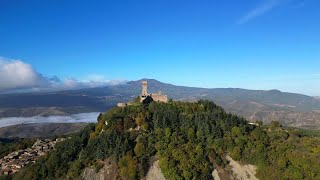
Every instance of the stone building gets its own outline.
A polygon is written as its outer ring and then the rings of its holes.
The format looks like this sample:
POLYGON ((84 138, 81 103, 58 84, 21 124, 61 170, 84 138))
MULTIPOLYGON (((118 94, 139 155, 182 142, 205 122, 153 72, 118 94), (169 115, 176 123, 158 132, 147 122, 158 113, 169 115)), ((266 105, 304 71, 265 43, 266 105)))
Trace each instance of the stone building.
POLYGON ((161 91, 157 92, 159 93, 151 93, 150 95, 153 100, 153 101, 160 102, 168 102, 168 98, 167 95, 163 95, 161 91))
MULTIPOLYGON (((160 92, 159 90, 158 93, 154 93, 148 94, 147 89, 147 81, 142 81, 142 91, 140 97, 140 102, 150 101, 163 102, 167 103, 168 102, 168 98, 167 95, 162 94, 161 90, 160 92)), ((127 103, 118 103, 117 106, 123 108, 127 106, 133 105, 135 103, 129 102, 127 103)))
POLYGON ((168 98, 167 95, 162 94, 160 90, 158 93, 154 93, 148 94, 147 91, 147 81, 142 81, 142 92, 140 98, 140 99, 142 103, 145 99, 150 98, 154 101, 159 102, 168 102, 168 98))
POLYGON ((146 98, 148 96, 147 91, 147 81, 142 81, 142 92, 141 97, 146 98))

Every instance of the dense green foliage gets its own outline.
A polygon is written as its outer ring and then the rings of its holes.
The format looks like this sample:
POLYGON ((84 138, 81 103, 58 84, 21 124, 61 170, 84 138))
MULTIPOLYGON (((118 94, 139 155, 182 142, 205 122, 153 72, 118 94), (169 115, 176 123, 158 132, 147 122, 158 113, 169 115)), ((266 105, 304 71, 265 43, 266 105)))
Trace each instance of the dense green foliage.
POLYGON ((31 147, 35 141, 34 139, 29 139, 11 138, 0 138, 0 158, 1 158, 7 155, 12 152, 17 150, 24 149, 31 147))
POLYGON ((153 157, 160 159, 160 166, 167 179, 212 179, 211 173, 215 166, 226 167, 228 163, 225 158, 227 153, 234 159, 246 163, 251 163, 258 166, 258 179, 320 179, 320 141, 319 136, 310 136, 306 133, 294 130, 284 131, 279 123, 274 122, 269 126, 256 127, 248 124, 246 120, 235 115, 226 113, 222 108, 209 101, 201 101, 193 103, 181 102, 137 104, 123 108, 114 108, 98 117, 98 122, 95 127, 90 126, 66 141, 58 145, 56 149, 47 156, 39 160, 36 164, 28 167, 13 178, 18 179, 44 179, 75 178, 80 175, 84 167, 92 166, 99 170, 101 166, 98 161, 111 157, 118 165, 120 176, 124 179, 138 179, 145 176, 153 157))
POLYGON ((271 125, 261 128, 257 128, 248 134, 243 133, 242 131, 238 131, 237 127, 233 128, 231 133, 225 134, 223 144, 219 147, 227 150, 235 160, 240 160, 249 163, 254 164, 258 166, 257 176, 261 179, 308 179, 320 179, 320 138, 316 136, 311 136, 305 135, 305 130, 285 130, 277 123, 273 122, 271 125))

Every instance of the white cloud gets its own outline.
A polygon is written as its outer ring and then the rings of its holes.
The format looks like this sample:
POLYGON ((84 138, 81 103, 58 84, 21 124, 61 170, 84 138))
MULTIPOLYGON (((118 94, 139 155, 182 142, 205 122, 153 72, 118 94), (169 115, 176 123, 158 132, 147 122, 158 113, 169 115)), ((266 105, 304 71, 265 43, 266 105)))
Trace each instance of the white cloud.
POLYGON ((98 75, 91 75, 83 80, 78 80, 74 78, 67 78, 63 80, 55 76, 50 78, 44 76, 40 73, 35 70, 31 65, 24 62, 20 60, 13 60, 2 58, 0 58, 0 92, 14 92, 37 91, 46 91, 65 90, 85 88, 91 88, 103 86, 116 85, 126 83, 126 80, 107 80, 104 76, 98 75))
POLYGON ((289 2, 293 0, 264 0, 264 1, 253 9, 248 12, 242 17, 237 21, 237 24, 243 24, 251 20, 268 12, 279 6, 289 2))
POLYGON ((2 58, 0 58, 0 90, 7 89, 14 89, 25 88, 38 87, 42 86, 46 84, 46 79, 39 73, 34 70, 31 65, 25 63, 20 60, 9 60, 2 58))

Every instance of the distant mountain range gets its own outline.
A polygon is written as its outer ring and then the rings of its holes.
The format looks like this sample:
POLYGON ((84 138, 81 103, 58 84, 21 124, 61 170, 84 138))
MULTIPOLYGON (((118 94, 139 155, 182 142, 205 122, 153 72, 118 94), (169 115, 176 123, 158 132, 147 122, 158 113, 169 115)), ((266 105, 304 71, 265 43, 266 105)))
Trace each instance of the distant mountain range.
MULTIPOLYGON (((245 117, 251 121, 262 120, 265 122, 270 122, 275 119, 284 125, 307 128, 320 129, 320 99, 318 98, 299 94, 282 92, 277 90, 264 91, 262 90, 250 90, 234 88, 199 88, 180 86, 164 83, 151 79, 142 79, 148 81, 148 92, 154 92, 161 91, 174 100, 185 101, 195 101, 201 99, 208 99, 213 101, 224 108, 228 111, 245 117)), ((66 115, 87 112, 104 112, 108 109, 114 106, 119 102, 128 102, 141 93, 141 80, 136 81, 131 81, 121 85, 75 90, 54 92, 38 93, 12 94, 0 95, 0 117, 22 116, 27 117, 38 115, 48 116, 53 115, 66 115)))

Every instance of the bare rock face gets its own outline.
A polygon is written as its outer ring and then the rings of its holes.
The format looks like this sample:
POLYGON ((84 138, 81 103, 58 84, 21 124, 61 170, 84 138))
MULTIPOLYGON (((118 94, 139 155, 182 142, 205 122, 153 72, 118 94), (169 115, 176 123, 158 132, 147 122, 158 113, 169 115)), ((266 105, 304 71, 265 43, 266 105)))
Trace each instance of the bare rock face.
POLYGON ((158 160, 154 162, 150 168, 146 176, 146 180, 166 180, 160 168, 159 164, 159 160, 158 160))
POLYGON ((115 180, 120 179, 118 173, 118 169, 116 163, 112 162, 108 159, 107 159, 102 163, 104 163, 104 167, 98 171, 97 173, 95 169, 90 167, 85 169, 82 175, 82 179, 85 180, 115 180))
POLYGON ((255 177, 256 171, 257 168, 255 166, 251 165, 242 165, 236 161, 234 161, 231 157, 227 155, 226 158, 230 163, 232 174, 232 179, 243 180, 257 180, 259 179, 255 177))
MULTIPOLYGON (((118 169, 116 163, 111 161, 110 159, 105 159, 107 160, 103 161, 104 167, 99 170, 97 173, 95 169, 91 167, 85 168, 84 173, 83 171, 82 178, 80 179, 87 180, 117 180, 121 179, 118 173, 118 169)), ((142 179, 144 180, 166 180, 164 176, 161 171, 159 164, 159 162, 158 160, 154 162, 150 168, 145 178, 142 179)))
POLYGON ((217 169, 215 169, 212 174, 212 175, 214 179, 215 180, 221 180, 218 172, 217 169))
POLYGON ((104 177, 102 173, 96 173, 94 168, 86 168, 83 173, 82 178, 84 180, 90 180, 88 179, 97 180, 104 180, 104 177))

